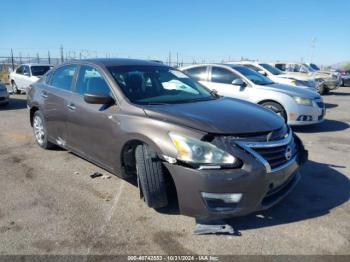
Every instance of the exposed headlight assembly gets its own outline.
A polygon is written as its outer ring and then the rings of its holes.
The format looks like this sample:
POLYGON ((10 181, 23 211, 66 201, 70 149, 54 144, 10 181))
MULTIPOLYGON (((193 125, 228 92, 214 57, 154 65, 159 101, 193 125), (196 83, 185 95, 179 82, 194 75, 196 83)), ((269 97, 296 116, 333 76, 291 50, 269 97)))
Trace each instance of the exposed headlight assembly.
POLYGON ((230 154, 220 149, 211 143, 202 141, 192 138, 170 132, 169 135, 177 151, 177 159, 184 162, 189 163, 201 165, 217 165, 226 167, 230 167, 234 168, 240 166, 240 161, 236 158, 230 154))
POLYGON ((310 106, 314 105, 313 104, 311 99, 295 96, 293 96, 293 98, 296 102, 297 104, 310 106))

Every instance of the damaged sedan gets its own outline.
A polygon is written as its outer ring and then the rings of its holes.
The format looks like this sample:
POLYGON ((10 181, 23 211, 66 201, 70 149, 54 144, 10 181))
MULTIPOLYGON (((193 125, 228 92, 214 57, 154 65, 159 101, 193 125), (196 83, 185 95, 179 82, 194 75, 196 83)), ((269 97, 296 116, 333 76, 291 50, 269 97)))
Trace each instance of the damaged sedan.
POLYGON ((307 154, 300 140, 285 123, 283 119, 269 110, 248 102, 219 96, 183 73, 168 66, 150 61, 126 59, 90 59, 70 62, 57 66, 29 88, 28 97, 28 107, 35 138, 39 146, 46 149, 58 145, 88 160, 122 178, 136 180, 143 199, 149 207, 158 208, 167 206, 170 199, 169 188, 172 184, 176 189, 180 212, 185 215, 203 219, 213 219, 240 216, 271 207, 282 199, 293 189, 300 177, 299 167, 307 159, 307 154))

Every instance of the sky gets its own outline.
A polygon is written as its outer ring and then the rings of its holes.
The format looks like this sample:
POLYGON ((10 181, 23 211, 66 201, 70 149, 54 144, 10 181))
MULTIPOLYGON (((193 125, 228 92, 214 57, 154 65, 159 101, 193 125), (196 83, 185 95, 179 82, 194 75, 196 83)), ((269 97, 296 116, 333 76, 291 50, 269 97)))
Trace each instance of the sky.
POLYGON ((287 1, 263 0, 152 0, 103 0, 97 1, 89 0, 19 1, 2 1, 1 10, 0 21, 1 28, 0 43, 0 56, 8 56, 12 47, 15 56, 37 55, 46 56, 49 50, 52 56, 58 56, 60 45, 69 56, 83 56, 148 58, 166 60, 171 52, 172 61, 176 60, 176 55, 185 62, 197 61, 216 62, 223 60, 238 60, 242 57, 270 62, 280 60, 313 62, 325 65, 333 64, 350 60, 350 0, 291 0, 287 1))

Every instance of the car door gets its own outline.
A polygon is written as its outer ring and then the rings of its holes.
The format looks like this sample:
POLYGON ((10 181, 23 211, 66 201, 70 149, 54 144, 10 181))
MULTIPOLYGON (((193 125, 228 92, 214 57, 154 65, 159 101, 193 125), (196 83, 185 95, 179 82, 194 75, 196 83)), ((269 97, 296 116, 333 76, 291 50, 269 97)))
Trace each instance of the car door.
POLYGON ((40 96, 42 97, 44 110, 43 110, 46 123, 47 131, 50 139, 59 145, 65 147, 67 139, 67 118, 68 104, 69 98, 72 94, 72 88, 73 80, 77 72, 77 65, 73 64, 69 64, 60 67, 54 70, 45 87, 39 91, 41 92, 40 96))
POLYGON ((117 104, 109 105, 89 104, 84 101, 84 94, 88 93, 103 94, 110 96, 116 100, 111 88, 100 70, 90 65, 81 65, 75 86, 74 93, 70 98, 68 108, 68 136, 67 145, 79 154, 108 169, 112 170, 116 161, 115 146, 117 144, 119 125, 117 120, 118 108, 117 104))
POLYGON ((231 71, 225 68, 217 66, 211 66, 210 69, 209 77, 210 81, 206 85, 209 89, 214 90, 216 90, 220 95, 230 97, 241 99, 245 99, 245 97, 244 93, 247 89, 243 87, 238 85, 233 85, 232 82, 237 79, 241 79, 242 78, 231 71))
POLYGON ((23 73, 24 67, 23 65, 17 68, 13 77, 13 81, 14 81, 18 89, 22 89, 23 87, 23 73))
POLYGON ((30 67, 27 65, 26 64, 23 68, 22 84, 22 88, 25 89, 31 84, 31 76, 30 67))

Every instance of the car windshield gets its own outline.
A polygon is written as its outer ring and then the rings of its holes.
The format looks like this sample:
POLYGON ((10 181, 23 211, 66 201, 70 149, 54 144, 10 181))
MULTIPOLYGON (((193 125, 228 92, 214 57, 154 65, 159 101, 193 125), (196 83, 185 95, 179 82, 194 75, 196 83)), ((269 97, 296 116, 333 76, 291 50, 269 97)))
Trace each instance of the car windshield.
POLYGON ((311 68, 317 71, 321 70, 320 69, 316 64, 311 63, 310 66, 311 68))
POLYGON ((41 76, 43 75, 53 67, 51 66, 31 66, 31 71, 33 76, 41 76))
POLYGON ((283 74, 283 72, 277 68, 268 64, 264 63, 260 63, 262 64, 258 64, 274 75, 279 75, 283 74))
POLYGON ((243 75, 255 84, 260 85, 268 85, 273 84, 275 83, 268 78, 260 74, 255 71, 243 66, 232 66, 233 69, 237 71, 243 75))
POLYGON ((182 72, 168 67, 146 66, 113 66, 108 68, 108 69, 122 90, 124 94, 128 97, 131 102, 138 104, 159 104, 182 103, 211 100, 216 99, 216 96, 203 86, 190 78, 182 72))

